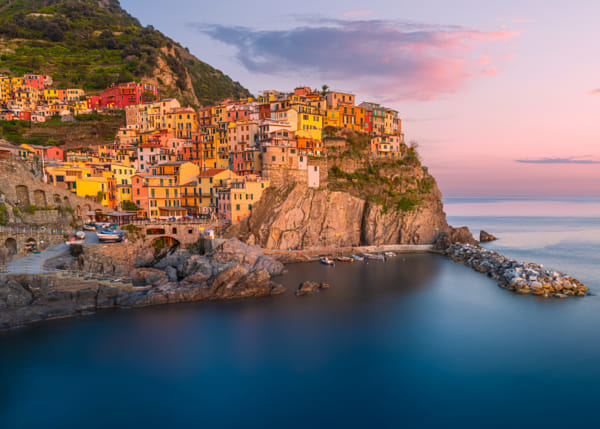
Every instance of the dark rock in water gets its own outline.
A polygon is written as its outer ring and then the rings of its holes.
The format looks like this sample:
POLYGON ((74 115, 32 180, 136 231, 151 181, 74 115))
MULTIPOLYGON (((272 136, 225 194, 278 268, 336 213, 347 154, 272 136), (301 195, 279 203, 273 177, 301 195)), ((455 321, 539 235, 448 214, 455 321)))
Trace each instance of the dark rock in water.
POLYGON ((498 238, 490 234, 483 230, 481 230, 480 233, 480 237, 479 241, 482 242, 488 242, 496 240, 498 238))
POLYGON ((478 244, 478 242, 473 236, 468 227, 464 226, 465 227, 450 228, 450 232, 440 234, 434 246, 434 249, 440 251, 444 251, 449 248, 453 244, 478 244))
POLYGON ((295 293, 296 296, 300 296, 311 295, 323 289, 327 289, 331 286, 326 283, 319 283, 308 281, 304 281, 306 282, 301 283, 295 293))

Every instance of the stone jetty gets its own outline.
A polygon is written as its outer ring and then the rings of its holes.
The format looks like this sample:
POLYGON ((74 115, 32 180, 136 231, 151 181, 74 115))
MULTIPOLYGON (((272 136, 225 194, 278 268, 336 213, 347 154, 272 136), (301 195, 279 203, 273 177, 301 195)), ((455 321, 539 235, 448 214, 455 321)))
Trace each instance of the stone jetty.
POLYGON ((501 255, 496 252, 489 250, 477 245, 465 244, 452 244, 443 252, 455 261, 466 265, 497 280, 498 286, 520 294, 530 294, 542 297, 548 297, 565 298, 569 296, 583 296, 587 294, 588 288, 577 280, 566 274, 546 268, 541 265, 521 262, 501 255))

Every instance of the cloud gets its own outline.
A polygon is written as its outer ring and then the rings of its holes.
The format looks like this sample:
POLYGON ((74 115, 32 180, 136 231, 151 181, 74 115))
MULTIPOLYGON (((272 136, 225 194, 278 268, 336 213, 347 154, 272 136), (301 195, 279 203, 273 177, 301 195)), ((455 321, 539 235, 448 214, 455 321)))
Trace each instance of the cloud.
POLYGON ((536 159, 514 160, 519 163, 536 164, 600 164, 600 160, 586 159, 579 158, 573 157, 566 158, 542 158, 536 159))
POLYGON ((600 87, 599 89, 595 89, 588 92, 588 95, 600 95, 600 87))
POLYGON ((441 26, 410 22, 399 22, 388 20, 342 20, 321 18, 304 22, 302 26, 284 30, 259 30, 243 27, 218 25, 192 24, 194 28, 215 40, 237 48, 236 57, 247 70, 254 73, 275 74, 292 77, 301 76, 310 76, 316 81, 349 86, 385 102, 391 102, 412 99, 427 100, 458 92, 466 80, 478 76, 492 75, 496 71, 488 64, 480 65, 477 60, 482 55, 479 51, 492 43, 509 40, 520 33, 506 30, 489 32, 457 26, 441 26))
POLYGON ((370 15, 372 12, 369 10, 350 10, 345 12, 341 15, 345 18, 350 18, 360 16, 370 15))

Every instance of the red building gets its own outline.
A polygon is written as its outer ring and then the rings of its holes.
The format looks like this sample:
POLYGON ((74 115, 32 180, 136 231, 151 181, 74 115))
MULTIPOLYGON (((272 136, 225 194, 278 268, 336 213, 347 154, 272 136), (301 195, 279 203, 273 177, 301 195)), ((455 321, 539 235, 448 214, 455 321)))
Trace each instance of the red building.
POLYGON ((44 90, 45 88, 45 78, 43 75, 27 74, 29 75, 24 75, 22 79, 23 85, 26 85, 31 86, 39 90, 44 90))
POLYGON ((103 93, 98 96, 93 96, 88 98, 88 108, 94 110, 102 108, 107 108, 122 109, 130 105, 142 104, 153 101, 158 98, 158 90, 155 86, 141 83, 131 82, 123 84, 114 85, 106 89, 103 93))

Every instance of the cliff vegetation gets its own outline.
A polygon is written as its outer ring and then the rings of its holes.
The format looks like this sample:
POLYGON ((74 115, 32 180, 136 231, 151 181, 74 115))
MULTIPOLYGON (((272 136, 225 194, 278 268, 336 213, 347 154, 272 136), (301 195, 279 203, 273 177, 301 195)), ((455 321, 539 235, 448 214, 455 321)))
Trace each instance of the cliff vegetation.
POLYGON ((122 83, 136 80, 156 84, 164 96, 177 98, 185 105, 201 105, 212 104, 228 97, 237 98, 249 96, 248 90, 221 72, 194 57, 188 50, 150 26, 143 27, 137 20, 121 8, 118 0, 0 0, 0 71, 20 76, 26 73, 48 74, 53 77, 58 87, 81 87, 87 91, 101 90, 114 83, 122 83))

